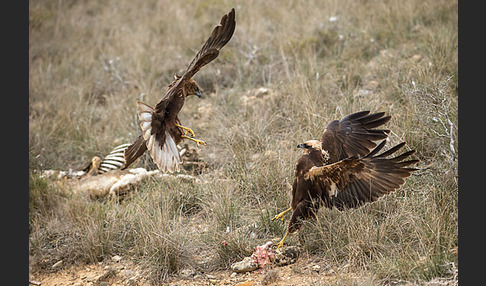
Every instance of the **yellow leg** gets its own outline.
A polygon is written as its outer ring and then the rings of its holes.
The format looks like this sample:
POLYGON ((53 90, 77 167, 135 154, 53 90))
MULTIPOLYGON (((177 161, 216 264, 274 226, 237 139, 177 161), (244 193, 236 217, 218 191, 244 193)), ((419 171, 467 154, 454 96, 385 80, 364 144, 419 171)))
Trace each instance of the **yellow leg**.
POLYGON ((281 219, 281 221, 284 221, 283 216, 288 212, 292 210, 292 209, 290 206, 289 208, 278 214, 273 218, 272 218, 271 222, 272 221, 276 220, 281 219))
POLYGON ((182 126, 178 124, 176 124, 176 126, 184 130, 184 135, 187 135, 188 133, 191 134, 192 137, 195 137, 195 135, 194 131, 190 128, 182 126))
POLYGON ((191 137, 185 136, 187 135, 182 135, 181 138, 189 139, 190 140, 196 143, 197 147, 200 148, 202 147, 199 145, 203 145, 206 146, 206 142, 191 137))
POLYGON ((276 246, 277 246, 276 250, 277 250, 284 245, 284 242, 288 235, 288 230, 285 235, 280 242, 275 245, 276 246))

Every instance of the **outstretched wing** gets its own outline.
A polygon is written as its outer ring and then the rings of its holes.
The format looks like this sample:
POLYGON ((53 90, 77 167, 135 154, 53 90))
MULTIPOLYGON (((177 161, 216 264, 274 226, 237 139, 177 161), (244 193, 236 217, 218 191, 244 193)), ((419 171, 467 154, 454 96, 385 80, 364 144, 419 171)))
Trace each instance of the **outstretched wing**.
POLYGON ((182 76, 177 78, 171 85, 171 86, 167 93, 159 104, 155 108, 156 112, 162 110, 166 110, 164 106, 180 87, 181 83, 191 78, 204 66, 218 57, 220 49, 228 43, 234 32, 236 23, 235 20, 235 11, 233 7, 230 12, 222 17, 220 24, 214 28, 211 35, 207 40, 191 62, 182 76))
POLYGON ((379 129, 372 129, 387 123, 391 118, 391 116, 383 116, 384 112, 369 114, 371 111, 362 111, 347 116, 340 120, 335 120, 328 124, 321 138, 322 148, 329 153, 329 163, 334 163, 352 156, 365 156, 377 145, 372 141, 383 140, 388 136, 389 130, 379 129))
POLYGON ((219 50, 228 43, 232 36, 234 32, 236 23, 235 20, 235 11, 233 7, 230 12, 222 17, 220 24, 214 28, 210 37, 206 41, 200 50, 196 55, 194 59, 192 60, 184 74, 182 76, 181 80, 189 79, 196 73, 205 65, 217 58, 219 54, 219 50))
POLYGON ((305 174, 305 178, 312 181, 318 180, 327 191, 330 197, 330 203, 327 207, 335 206, 341 210, 348 208, 356 208, 368 202, 372 202, 385 195, 397 189, 404 183, 404 179, 417 169, 407 167, 418 162, 420 160, 412 160, 402 161, 416 152, 412 150, 392 158, 386 158, 394 153, 404 146, 405 142, 399 144, 387 151, 379 155, 375 155, 385 146, 386 140, 385 140, 366 156, 362 158, 353 157, 347 158, 338 162, 320 167, 313 167, 305 174))

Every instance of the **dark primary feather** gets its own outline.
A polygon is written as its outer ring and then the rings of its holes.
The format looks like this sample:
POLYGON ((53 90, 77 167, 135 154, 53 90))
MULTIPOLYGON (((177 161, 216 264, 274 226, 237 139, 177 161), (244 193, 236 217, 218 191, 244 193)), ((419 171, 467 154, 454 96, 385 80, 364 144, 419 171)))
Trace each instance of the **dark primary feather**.
POLYGON ((222 17, 220 24, 214 28, 210 37, 206 41, 189 65, 184 74, 174 81, 161 102, 158 103, 155 108, 156 112, 159 112, 164 109, 164 101, 174 96, 184 81, 186 81, 191 78, 205 65, 216 59, 219 54, 219 50, 227 44, 231 38, 234 32, 236 24, 235 19, 235 11, 233 7, 230 12, 222 17))
POLYGON ((211 35, 203 45, 193 60, 192 60, 182 78, 188 79, 192 77, 199 69, 213 60, 218 56, 220 49, 228 43, 232 36, 234 32, 236 24, 235 19, 235 11, 233 7, 229 13, 223 16, 219 25, 215 27, 211 35))
POLYGON ((389 130, 383 129, 372 129, 387 123, 391 118, 391 116, 384 116, 384 112, 369 114, 371 111, 362 111, 347 116, 340 120, 334 120, 326 126, 321 138, 322 148, 329 153, 329 163, 333 163, 348 157, 356 155, 365 156, 377 145, 372 141, 383 140, 388 136, 389 130))
POLYGON ((319 181, 326 190, 320 192, 330 197, 329 201, 330 203, 325 206, 331 208, 334 206, 341 210, 348 208, 356 208, 368 202, 372 202, 383 196, 397 189, 404 183, 404 179, 417 169, 408 167, 411 165, 416 164, 419 160, 411 160, 403 161, 416 152, 413 150, 391 158, 387 158, 395 153, 405 145, 405 142, 401 143, 379 155, 375 155, 384 147, 386 140, 384 140, 368 155, 362 158, 348 158, 335 163, 319 167, 312 168, 306 175, 311 181, 319 181), (333 184, 337 187, 337 194, 333 197, 330 191, 333 184))

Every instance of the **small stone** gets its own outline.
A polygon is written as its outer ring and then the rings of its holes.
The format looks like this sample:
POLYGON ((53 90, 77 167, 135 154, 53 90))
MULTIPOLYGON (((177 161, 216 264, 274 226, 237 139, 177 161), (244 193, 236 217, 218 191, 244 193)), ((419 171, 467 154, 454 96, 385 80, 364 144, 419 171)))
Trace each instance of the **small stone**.
POLYGON ((416 62, 419 62, 422 58, 422 56, 418 54, 417 54, 413 56, 412 55, 412 60, 416 62))
POLYGON ((237 276, 237 274, 238 273, 234 272, 230 275, 230 278, 233 278, 237 276))
POLYGON ((245 257, 242 261, 232 264, 231 267, 232 271, 239 273, 247 272, 255 270, 258 268, 258 264, 252 261, 251 257, 245 257))
POLYGON ((313 271, 319 272, 321 268, 319 265, 315 265, 312 267, 313 271))
POLYGON ((256 90, 255 95, 256 98, 261 98, 269 94, 270 90, 268 88, 260 87, 260 88, 256 90))
POLYGON ((219 280, 213 279, 209 279, 209 281, 211 284, 215 284, 219 282, 219 280))
POLYGON ((184 278, 189 278, 195 275, 196 273, 194 269, 188 268, 186 268, 180 271, 180 275, 184 278))
POLYGON ((61 267, 63 263, 63 260, 61 260, 52 265, 52 269, 56 269, 61 267))
POLYGON ((115 277, 117 274, 117 270, 113 268, 108 270, 103 274, 97 278, 97 282, 105 282, 110 278, 115 277))
POLYGON ((117 255, 116 255, 112 257, 111 260, 116 263, 121 261, 122 257, 117 255))
POLYGON ((135 273, 131 270, 125 270, 124 272, 124 276, 128 278, 133 277, 135 273))
POLYGON ((99 285, 100 286, 110 286, 110 283, 108 282, 102 281, 104 282, 100 282, 99 285))

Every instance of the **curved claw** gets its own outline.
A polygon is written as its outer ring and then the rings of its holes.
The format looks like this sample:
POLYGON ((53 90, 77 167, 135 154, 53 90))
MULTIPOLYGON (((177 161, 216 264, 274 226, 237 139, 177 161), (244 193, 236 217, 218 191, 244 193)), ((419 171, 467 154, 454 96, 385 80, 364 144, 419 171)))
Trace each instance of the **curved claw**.
POLYGON ((278 214, 274 216, 275 217, 270 220, 272 221, 280 219, 282 221, 284 221, 284 215, 291 210, 293 209, 291 207, 278 214))
POLYGON ((277 250, 282 247, 283 247, 285 239, 286 239, 289 233, 287 231, 284 237, 283 237, 281 241, 276 244, 275 243, 276 249, 277 250))
POLYGON ((206 146, 206 142, 201 140, 194 139, 194 141, 199 149, 200 148, 202 147, 200 145, 206 146))
POLYGON ((201 148, 201 145, 206 146, 206 142, 201 140, 196 139, 191 137, 189 137, 186 135, 182 135, 181 138, 189 139, 190 140, 196 143, 197 147, 200 148, 201 148))

